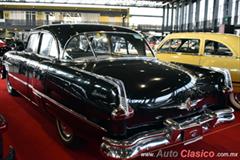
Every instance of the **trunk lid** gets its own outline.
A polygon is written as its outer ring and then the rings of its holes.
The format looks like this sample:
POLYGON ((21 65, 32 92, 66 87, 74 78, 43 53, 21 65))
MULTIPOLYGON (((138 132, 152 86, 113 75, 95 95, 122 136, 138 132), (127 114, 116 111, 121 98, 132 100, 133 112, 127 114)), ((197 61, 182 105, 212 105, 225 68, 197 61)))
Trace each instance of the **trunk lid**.
MULTIPOLYGON (((170 118, 175 119, 190 116, 202 110, 202 107, 196 107, 192 110, 187 108, 192 101, 189 97, 191 96, 193 89, 196 85, 196 77, 186 69, 180 67, 169 63, 159 61, 154 58, 133 58, 112 58, 98 59, 98 61, 92 61, 85 66, 81 65, 81 68, 100 75, 113 77, 120 80, 124 83, 129 105, 133 108, 135 113, 133 117, 127 120, 127 126, 129 135, 138 132, 138 130, 147 130, 163 126, 164 119, 170 118)), ((196 99, 194 102, 196 106, 202 106, 203 99, 196 99)))

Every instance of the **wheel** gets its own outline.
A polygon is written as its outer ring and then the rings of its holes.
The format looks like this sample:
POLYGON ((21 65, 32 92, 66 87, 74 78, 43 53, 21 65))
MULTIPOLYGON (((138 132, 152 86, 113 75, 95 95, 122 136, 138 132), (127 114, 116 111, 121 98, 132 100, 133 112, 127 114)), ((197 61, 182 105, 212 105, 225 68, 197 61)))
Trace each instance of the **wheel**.
POLYGON ((10 95, 15 96, 17 95, 17 91, 14 89, 9 81, 9 79, 8 74, 6 80, 7 86, 7 90, 10 95))
POLYGON ((56 119, 56 122, 58 133, 62 141, 67 145, 72 146, 74 145, 76 141, 75 142, 75 137, 72 129, 69 125, 64 122, 60 121, 61 120, 56 119))
POLYGON ((230 100, 233 105, 237 108, 240 109, 240 93, 231 93, 230 96, 230 100))

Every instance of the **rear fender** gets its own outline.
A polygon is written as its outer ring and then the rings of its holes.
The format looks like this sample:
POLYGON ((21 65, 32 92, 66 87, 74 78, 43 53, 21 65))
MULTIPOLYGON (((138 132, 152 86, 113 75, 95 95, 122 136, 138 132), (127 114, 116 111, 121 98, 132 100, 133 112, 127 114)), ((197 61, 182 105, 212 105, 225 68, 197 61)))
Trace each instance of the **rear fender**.
POLYGON ((216 82, 219 86, 219 89, 224 90, 224 92, 232 92, 232 83, 230 74, 228 70, 223 68, 209 67, 203 67, 194 65, 178 63, 174 63, 174 64, 179 65, 187 69, 194 74, 195 74, 196 77, 198 77, 198 82, 196 83, 207 83, 211 85, 214 84, 215 86, 216 82))

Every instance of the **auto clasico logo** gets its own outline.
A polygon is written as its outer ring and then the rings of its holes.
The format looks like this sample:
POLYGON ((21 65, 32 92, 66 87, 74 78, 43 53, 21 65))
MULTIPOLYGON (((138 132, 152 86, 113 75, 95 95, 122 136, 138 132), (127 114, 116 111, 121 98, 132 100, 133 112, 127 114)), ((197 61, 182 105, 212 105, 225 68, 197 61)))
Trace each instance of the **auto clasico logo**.
POLYGON ((180 152, 172 150, 158 150, 158 152, 151 153, 145 152, 147 153, 143 153, 142 152, 141 157, 146 157, 163 158, 179 158, 177 157, 186 158, 212 158, 216 156, 214 155, 216 155, 214 151, 212 151, 202 150, 196 151, 184 149, 180 151, 180 152))

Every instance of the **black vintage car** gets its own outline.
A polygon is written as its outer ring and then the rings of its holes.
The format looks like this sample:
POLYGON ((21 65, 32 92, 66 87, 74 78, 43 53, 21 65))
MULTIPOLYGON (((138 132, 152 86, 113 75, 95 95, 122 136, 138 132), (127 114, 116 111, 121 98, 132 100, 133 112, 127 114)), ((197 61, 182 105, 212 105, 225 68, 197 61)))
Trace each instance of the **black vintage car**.
POLYGON ((227 98, 232 89, 231 80, 228 71, 217 69, 201 68, 189 65, 182 66, 158 61, 143 37, 135 31, 125 28, 115 26, 80 24, 78 25, 56 25, 44 26, 34 29, 30 35, 25 50, 21 51, 8 51, 3 58, 4 71, 2 77, 6 77, 8 92, 14 96, 17 92, 24 96, 35 105, 44 109, 55 117, 59 134, 62 140, 67 144, 75 142, 76 137, 84 137, 99 143, 101 153, 107 158, 125 159, 137 157, 140 153, 183 141, 187 144, 201 139, 203 135, 217 124, 234 120, 233 109, 227 106, 227 98))

